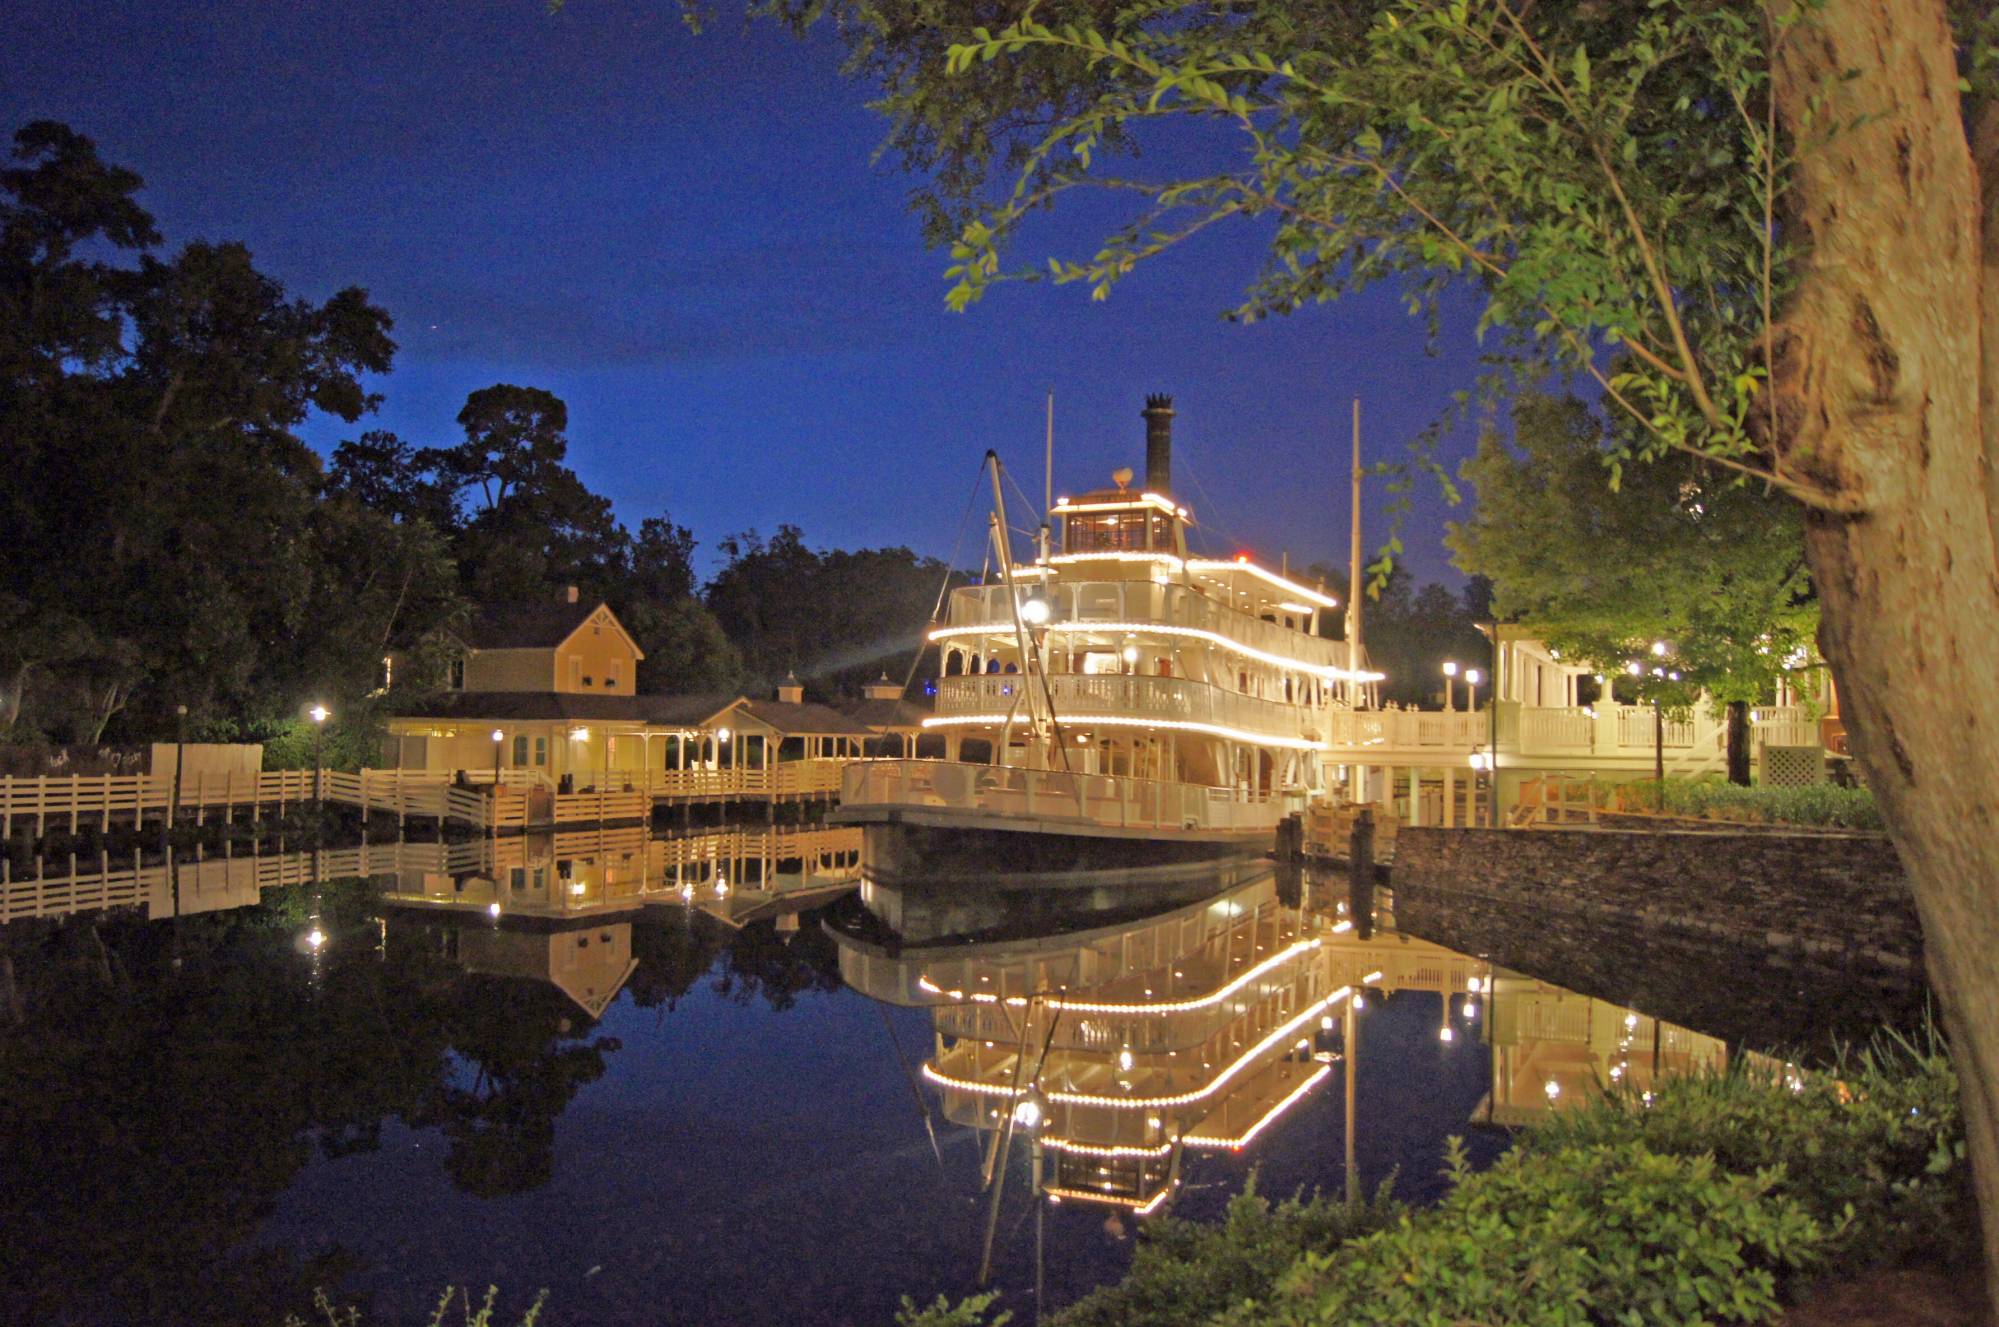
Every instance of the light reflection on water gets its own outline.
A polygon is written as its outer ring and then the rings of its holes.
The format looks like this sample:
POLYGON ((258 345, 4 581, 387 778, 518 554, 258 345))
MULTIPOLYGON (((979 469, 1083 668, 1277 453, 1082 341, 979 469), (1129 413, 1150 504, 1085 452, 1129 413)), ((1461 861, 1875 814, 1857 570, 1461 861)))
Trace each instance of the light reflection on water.
MULTIPOLYGON (((1054 1305, 1120 1273, 1140 1210, 1212 1217, 1256 1166, 1267 1194, 1344 1184, 1349 1140, 1344 1076, 1354 1068, 1353 1157, 1360 1184, 1434 1197, 1444 1138, 1464 1134, 1481 1162, 1504 1147, 1504 1127, 1580 1102, 1612 1080, 1641 1090, 1667 1074, 1728 1061, 1730 1027, 1693 1031, 1399 931, 1392 913, 1350 919, 1338 885, 1251 863, 933 891, 858 890, 859 831, 760 826, 671 838, 631 829, 456 843, 399 843, 168 861, 45 863, 0 883, 9 1025, 0 1031, 0 1200, 0 1317, 13 1322, 275 1321, 303 1289, 325 1283, 374 1306, 374 1321, 421 1320, 445 1283, 550 1291, 555 1322, 888 1322, 898 1297, 969 1291, 990 1234, 994 1281, 1025 1314, 1039 1274, 1054 1305), (998 1204, 987 1203, 986 1174, 1005 1175, 998 1204)), ((1494 958, 1519 951, 1519 937, 1494 937, 1494 958)))

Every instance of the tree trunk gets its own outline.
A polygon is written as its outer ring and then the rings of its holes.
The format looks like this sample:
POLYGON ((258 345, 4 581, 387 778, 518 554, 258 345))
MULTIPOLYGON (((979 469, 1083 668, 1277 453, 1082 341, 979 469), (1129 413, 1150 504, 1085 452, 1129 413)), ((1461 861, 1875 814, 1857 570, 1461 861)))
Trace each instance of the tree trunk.
POLYGON ((1775 49, 1772 89, 1796 154, 1793 232, 1810 247, 1785 318, 1774 376, 1781 430, 1773 442, 1779 469, 1859 503, 1857 513, 1810 512, 1806 547, 1822 607, 1820 647, 1836 673, 1853 748, 1891 828, 1923 922, 1928 970, 1951 1038, 1982 1221, 1989 1288, 1999 1296, 1999 697, 1999 558, 1992 458, 1999 435, 1995 347, 1983 343, 1999 328, 1999 265, 1983 219, 1978 172, 1965 130, 1944 0, 1884 5, 1875 0, 1823 0, 1775 49))
POLYGON ((1726 755, 1727 779, 1732 784, 1745 787, 1751 784, 1751 728, 1748 702, 1737 700, 1726 703, 1726 755))

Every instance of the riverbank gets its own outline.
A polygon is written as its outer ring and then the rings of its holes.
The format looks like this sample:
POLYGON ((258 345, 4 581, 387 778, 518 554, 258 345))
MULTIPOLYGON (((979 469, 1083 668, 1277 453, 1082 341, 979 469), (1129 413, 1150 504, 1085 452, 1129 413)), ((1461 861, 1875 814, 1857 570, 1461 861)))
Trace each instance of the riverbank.
MULTIPOLYGON (((1451 1192, 1434 1207, 1414 1211, 1379 1197, 1354 1209, 1326 1196, 1274 1205, 1251 1190, 1234 1201, 1224 1221, 1210 1225, 1168 1218, 1147 1228, 1128 1276, 1043 1320, 1061 1327, 1192 1327, 1196 1324, 1651 1321, 1786 1321, 1803 1327, 1854 1313, 1884 1324, 1951 1322, 1970 1294, 1937 1305, 1920 1299, 1930 1287, 1978 1282, 1977 1229, 1952 1068, 1939 1042, 1917 1043, 1888 1039, 1827 1069, 1695 1076, 1665 1083, 1647 1095, 1613 1092, 1521 1131, 1510 1151, 1488 1171, 1473 1173, 1453 1148, 1451 1192)), ((904 1327, 988 1322, 1004 1305, 938 1305, 902 1314, 904 1327)))

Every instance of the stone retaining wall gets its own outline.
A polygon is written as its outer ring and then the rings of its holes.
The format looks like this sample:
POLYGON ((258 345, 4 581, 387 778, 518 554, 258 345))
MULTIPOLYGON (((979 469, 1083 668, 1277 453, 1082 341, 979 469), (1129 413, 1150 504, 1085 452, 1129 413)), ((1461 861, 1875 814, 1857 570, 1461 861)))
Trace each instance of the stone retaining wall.
POLYGON ((1921 1004, 1923 985, 1921 936, 1914 905, 1893 846, 1882 836, 1568 829, 1402 829, 1390 878, 1396 924, 1409 932, 1607 998, 1648 1006, 1648 1011, 1698 1027, 1726 1007, 1789 1002, 1789 1010, 1772 1009, 1771 1028, 1796 1024, 1797 1004, 1840 1000, 1857 1017, 1839 1022, 1896 1021, 1921 1004))

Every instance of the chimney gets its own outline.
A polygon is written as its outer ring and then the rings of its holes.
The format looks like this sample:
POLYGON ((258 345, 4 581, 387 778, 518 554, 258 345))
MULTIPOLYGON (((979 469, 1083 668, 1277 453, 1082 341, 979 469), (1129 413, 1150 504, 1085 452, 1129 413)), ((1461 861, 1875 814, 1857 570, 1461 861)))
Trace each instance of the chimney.
POLYGON ((793 673, 788 673, 785 679, 777 686, 775 696, 776 700, 783 703, 797 704, 803 702, 803 687, 793 673))
POLYGON ((575 606, 579 601, 579 587, 573 584, 565 586, 563 602, 575 606))
POLYGON ((900 684, 894 683, 885 672, 876 680, 863 686, 863 697, 868 700, 897 700, 901 698, 903 689, 900 684))
POLYGON ((1146 422, 1146 457, 1145 490, 1165 496, 1171 494, 1171 451, 1173 410, 1171 397, 1163 394, 1152 394, 1147 397, 1142 415, 1146 422))

